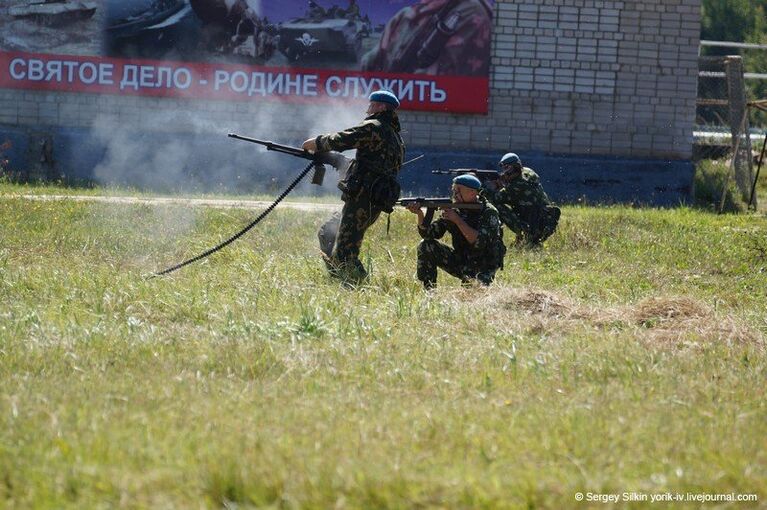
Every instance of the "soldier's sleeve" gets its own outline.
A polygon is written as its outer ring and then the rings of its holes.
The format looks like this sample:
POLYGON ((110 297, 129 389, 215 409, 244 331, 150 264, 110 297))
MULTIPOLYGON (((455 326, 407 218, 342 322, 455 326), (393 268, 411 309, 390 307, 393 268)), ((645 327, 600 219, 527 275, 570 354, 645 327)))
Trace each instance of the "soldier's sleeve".
POLYGON ((536 185, 540 185, 540 178, 538 174, 534 171, 531 169, 526 168, 527 172, 526 173, 526 178, 529 183, 534 186, 536 185))
POLYGON ((495 190, 490 188, 489 186, 483 185, 481 194, 490 202, 494 204, 498 201, 498 192, 501 190, 495 190))
POLYGON ((372 142, 376 132, 376 127, 374 122, 370 121, 365 121, 360 124, 351 128, 331 134, 321 135, 316 138, 317 149, 321 152, 334 151, 343 151, 359 147, 372 142))
POLYGON ((500 205, 510 205, 516 203, 520 197, 524 195, 526 187, 522 179, 514 179, 511 183, 507 184, 496 193, 493 203, 497 207, 500 205))
POLYGON ((489 201, 496 207, 498 207, 504 204, 507 204, 511 202, 510 198, 509 193, 505 185, 504 187, 494 191, 486 195, 489 201))
POLYGON ((426 240, 433 240, 442 238, 447 231, 447 223, 444 219, 439 219, 426 226, 422 224, 418 226, 418 231, 421 237, 426 240))
POLYGON ((488 207, 483 211, 477 231, 478 235, 477 239, 474 245, 475 249, 480 251, 484 251, 492 247, 497 240, 500 224, 499 216, 497 211, 490 207, 488 207))

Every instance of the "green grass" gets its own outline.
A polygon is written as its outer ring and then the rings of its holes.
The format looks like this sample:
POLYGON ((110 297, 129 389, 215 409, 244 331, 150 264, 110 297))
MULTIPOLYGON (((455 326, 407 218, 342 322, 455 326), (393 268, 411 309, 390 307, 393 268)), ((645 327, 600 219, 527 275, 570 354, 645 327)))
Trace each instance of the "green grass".
MULTIPOLYGON (((256 212, 64 202, 35 202, 5 197, 0 205, 0 508, 414 508, 588 508, 574 501, 575 492, 655 492, 757 493, 762 507, 767 499, 767 425, 765 341, 767 334, 767 221, 758 215, 717 216, 685 208, 670 210, 564 207, 560 229, 541 252, 509 251, 504 270, 490 289, 463 288, 442 272, 437 292, 426 294, 414 279, 416 237, 413 215, 398 210, 387 238, 384 220, 373 226, 363 251, 373 277, 365 287, 349 291, 327 277, 317 255, 316 232, 325 215, 277 209, 261 226, 221 253, 163 279, 145 280, 142 276, 206 249, 245 225, 256 212)), ((1 193, 24 191, 5 184, 1 193)))
MULTIPOLYGON (((692 201, 696 207, 713 212, 719 210, 723 204, 723 212, 743 212, 747 210, 750 197, 750 187, 744 198, 738 190, 733 171, 730 167, 731 161, 722 159, 716 160, 702 160, 697 162, 693 185, 692 201), (727 191, 724 204, 721 203, 725 181, 727 181, 727 191)), ((757 210, 762 211, 767 211, 767 172, 767 168, 759 169, 755 164, 753 171, 759 170, 756 186, 757 210)))

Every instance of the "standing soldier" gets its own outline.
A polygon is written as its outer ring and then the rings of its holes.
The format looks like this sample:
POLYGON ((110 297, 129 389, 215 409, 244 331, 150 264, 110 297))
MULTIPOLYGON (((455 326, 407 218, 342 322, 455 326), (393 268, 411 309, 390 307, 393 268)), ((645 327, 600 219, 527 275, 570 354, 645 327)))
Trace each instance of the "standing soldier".
POLYGON ((516 234, 516 246, 539 247, 547 238, 555 232, 560 215, 560 209, 552 203, 543 189, 538 175, 531 169, 523 166, 519 157, 513 153, 506 153, 500 161, 501 175, 499 181, 488 181, 483 190, 484 196, 497 208, 502 222, 516 234))
POLYGON ((366 119, 358 125, 340 132, 318 136, 305 141, 303 147, 306 151, 315 152, 357 150, 357 155, 346 176, 338 185, 342 192, 343 208, 322 226, 318 234, 321 250, 330 274, 345 280, 359 282, 367 277, 367 272, 358 257, 365 232, 377 219, 381 212, 390 212, 399 196, 400 188, 396 178, 402 164, 404 155, 404 144, 400 134, 400 125, 396 111, 400 101, 392 92, 380 90, 370 94, 366 119))
POLYGON ((486 0, 424 0, 416 4, 402 9, 387 23, 378 46, 363 57, 361 69, 365 71, 418 73, 437 75, 486 76, 489 71, 492 18, 492 10, 486 0))
POLYGON ((429 224, 425 224, 423 210, 416 204, 408 206, 408 210, 418 215, 418 230, 423 240, 418 246, 417 259, 417 276, 427 290, 435 288, 437 279, 437 268, 441 268, 466 283, 475 280, 487 286, 493 281, 497 269, 502 269, 506 249, 503 242, 501 226, 497 210, 480 197, 481 184, 478 178, 471 175, 460 175, 453 180, 453 203, 481 203, 485 206, 480 210, 467 210, 445 209, 441 218, 429 224), (446 232, 450 232, 452 239, 452 248, 438 241, 446 232))

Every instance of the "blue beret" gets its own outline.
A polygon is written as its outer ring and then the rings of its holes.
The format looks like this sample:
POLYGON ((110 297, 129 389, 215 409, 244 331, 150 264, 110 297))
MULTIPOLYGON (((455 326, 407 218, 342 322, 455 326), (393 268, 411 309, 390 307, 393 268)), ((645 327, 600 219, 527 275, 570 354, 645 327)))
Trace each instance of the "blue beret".
POLYGON ((521 161, 518 155, 514 153, 507 153, 501 158, 500 163, 503 164, 521 164, 521 161))
POLYGON ((472 175, 468 174, 464 174, 456 177, 453 179, 453 183, 477 190, 481 189, 481 184, 480 180, 476 177, 472 175))
POLYGON ((400 102, 395 94, 387 90, 379 90, 370 94, 369 101, 381 102, 389 104, 394 106, 395 108, 400 106, 400 102))

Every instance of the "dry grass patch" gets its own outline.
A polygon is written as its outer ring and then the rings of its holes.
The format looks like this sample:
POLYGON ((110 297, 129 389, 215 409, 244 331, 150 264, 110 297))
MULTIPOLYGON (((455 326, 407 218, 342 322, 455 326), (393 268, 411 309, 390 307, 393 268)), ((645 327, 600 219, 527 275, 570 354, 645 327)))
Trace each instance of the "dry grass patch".
POLYGON ((733 314, 716 310, 700 301, 684 296, 663 296, 647 298, 635 304, 608 307, 585 304, 555 293, 538 289, 504 287, 495 289, 483 295, 467 294, 458 297, 466 304, 487 309, 491 320, 507 326, 513 324, 535 330, 542 327, 549 331, 565 334, 579 328, 630 330, 638 340, 650 346, 661 347, 696 347, 711 343, 747 344, 765 347, 765 340, 762 334, 747 325, 733 314))
POLYGON ((653 345, 685 345, 696 346, 702 344, 715 342, 731 344, 751 344, 764 346, 764 339, 762 335, 743 323, 731 313, 721 313, 706 305, 688 297, 669 296, 648 298, 632 306, 625 307, 625 315, 631 318, 634 324, 646 330, 645 334, 641 335, 643 340, 653 345))

